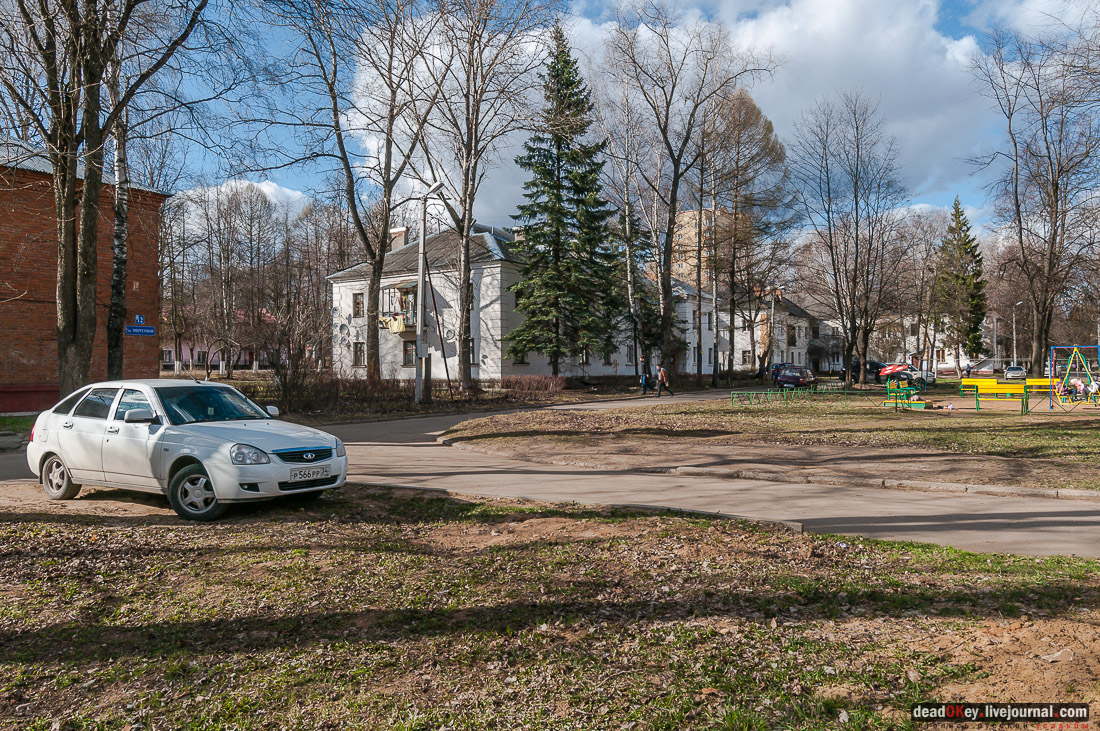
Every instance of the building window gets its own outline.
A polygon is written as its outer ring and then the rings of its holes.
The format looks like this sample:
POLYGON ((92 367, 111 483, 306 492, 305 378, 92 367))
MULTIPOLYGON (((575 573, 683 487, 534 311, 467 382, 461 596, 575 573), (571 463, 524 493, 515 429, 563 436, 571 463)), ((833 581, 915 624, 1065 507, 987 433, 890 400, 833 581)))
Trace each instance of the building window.
POLYGON ((815 325, 811 329, 811 335, 813 339, 818 339, 820 336, 820 331, 819 327, 815 325))
POLYGON ((910 326, 910 335, 914 337, 918 336, 919 333, 918 324, 913 322, 910 326))
POLYGON ((751 322, 746 319, 742 319, 742 332, 746 333, 750 332, 751 328, 751 322))
POLYGON ((469 350, 470 358, 470 366, 478 366, 479 363, 474 345, 471 341, 469 350))
POLYGON ((173 362, 172 351, 167 349, 163 349, 161 354, 162 356, 162 362, 167 364, 173 362))
POLYGON ((512 360, 515 365, 527 365, 528 363, 527 357, 527 353, 525 352, 512 360))
POLYGON ((797 332, 795 328, 787 327, 787 346, 797 346, 797 332))
POLYGON ((602 363, 606 366, 610 366, 613 365, 612 360, 612 351, 608 350, 603 353, 603 359, 602 363))
POLYGON ((946 360, 945 357, 945 349, 936 349, 936 361, 942 361, 946 360))
POLYGON ((741 350, 741 365, 750 365, 751 359, 751 350, 741 350))
POLYGON ((588 349, 584 349, 580 355, 580 364, 584 366, 590 365, 590 354, 588 349))
POLYGON ((365 366, 365 343, 361 342, 355 342, 353 345, 353 361, 352 365, 355 367, 361 367, 365 366))
POLYGON ((712 312, 707 311, 707 315, 706 322, 706 327, 709 329, 713 327, 712 312))
POLYGON ((403 342, 403 358, 402 365, 405 367, 412 367, 416 365, 416 345, 415 341, 410 340, 403 342))
POLYGON ((353 317, 357 318, 361 318, 365 316, 364 299, 364 293, 353 293, 353 317))
POLYGON ((708 361, 712 366, 714 363, 714 350, 711 346, 708 350, 708 361))
POLYGON ((195 364, 201 366, 205 366, 207 359, 207 351, 196 351, 195 356, 195 364))

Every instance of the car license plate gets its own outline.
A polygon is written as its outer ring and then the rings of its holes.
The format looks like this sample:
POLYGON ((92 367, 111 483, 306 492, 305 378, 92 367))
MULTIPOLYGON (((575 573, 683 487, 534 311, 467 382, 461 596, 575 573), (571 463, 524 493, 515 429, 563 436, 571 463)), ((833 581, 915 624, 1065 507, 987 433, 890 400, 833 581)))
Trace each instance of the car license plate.
POLYGON ((298 481, 311 480, 330 476, 330 465, 324 465, 320 466, 290 469, 290 481, 294 482, 298 481))

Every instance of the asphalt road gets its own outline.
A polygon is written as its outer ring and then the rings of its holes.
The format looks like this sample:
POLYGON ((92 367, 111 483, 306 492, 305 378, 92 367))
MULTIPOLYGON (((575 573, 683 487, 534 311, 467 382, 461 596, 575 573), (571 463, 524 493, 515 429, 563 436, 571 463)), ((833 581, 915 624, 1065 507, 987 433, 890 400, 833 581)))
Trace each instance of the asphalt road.
MULTIPOLYGON (((731 514, 749 518, 800 523, 807 531, 937 543, 970 550, 1044 555, 1067 554, 1100 558, 1100 504, 1062 500, 928 492, 648 474, 616 470, 599 470, 538 464, 491 456, 437 444, 436 437, 465 416, 443 416, 335 426, 328 429, 346 441, 351 464, 350 481, 397 486, 437 488, 464 494, 617 505, 642 504, 731 514)), ((0 454, 0 480, 30 477, 20 452, 0 454)), ((567 408, 602 409, 659 402, 649 399, 635 402, 597 402, 567 408)), ((727 392, 678 396, 676 401, 722 398, 727 392)), ((120 492, 118 500, 133 499, 120 492)))

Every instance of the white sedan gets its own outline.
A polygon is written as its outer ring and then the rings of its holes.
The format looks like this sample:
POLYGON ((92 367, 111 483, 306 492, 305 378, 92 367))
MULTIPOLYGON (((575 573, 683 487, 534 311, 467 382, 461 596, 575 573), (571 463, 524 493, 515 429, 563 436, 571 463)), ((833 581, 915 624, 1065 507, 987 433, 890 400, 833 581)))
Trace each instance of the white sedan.
POLYGON ((186 520, 211 521, 222 515, 227 503, 294 495, 313 497, 345 483, 348 462, 342 441, 322 431, 277 420, 278 410, 269 406, 266 412, 236 389, 223 384, 167 379, 104 382, 82 388, 37 417, 27 449, 28 466, 39 477, 50 500, 72 499, 85 484, 166 494, 173 509, 186 520))

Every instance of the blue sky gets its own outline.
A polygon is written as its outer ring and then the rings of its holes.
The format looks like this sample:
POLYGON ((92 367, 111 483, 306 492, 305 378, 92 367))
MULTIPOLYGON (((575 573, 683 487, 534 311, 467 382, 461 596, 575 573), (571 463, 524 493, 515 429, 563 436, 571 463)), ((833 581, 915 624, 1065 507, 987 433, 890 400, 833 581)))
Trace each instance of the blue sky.
MULTIPOLYGON (((989 149, 1000 133, 1001 121, 980 94, 967 69, 985 34, 996 24, 1033 31, 1083 6, 1074 0, 776 0, 707 0, 694 4, 704 15, 727 23, 738 43, 770 49, 786 60, 772 79, 758 83, 749 91, 783 138, 789 138, 799 116, 819 98, 855 88, 878 101, 889 132, 898 139, 900 171, 912 194, 913 204, 947 207, 957 194, 977 224, 987 219, 984 181, 969 160, 989 149)), ((510 225, 524 176, 511 162, 516 150, 503 150, 474 211, 480 222, 496 225, 510 225)), ((598 63, 601 42, 612 6, 600 0, 577 0, 567 26, 578 53, 586 63, 598 63)), ((286 171, 269 177, 277 185, 293 190, 306 190, 318 182, 304 172, 286 171)))

